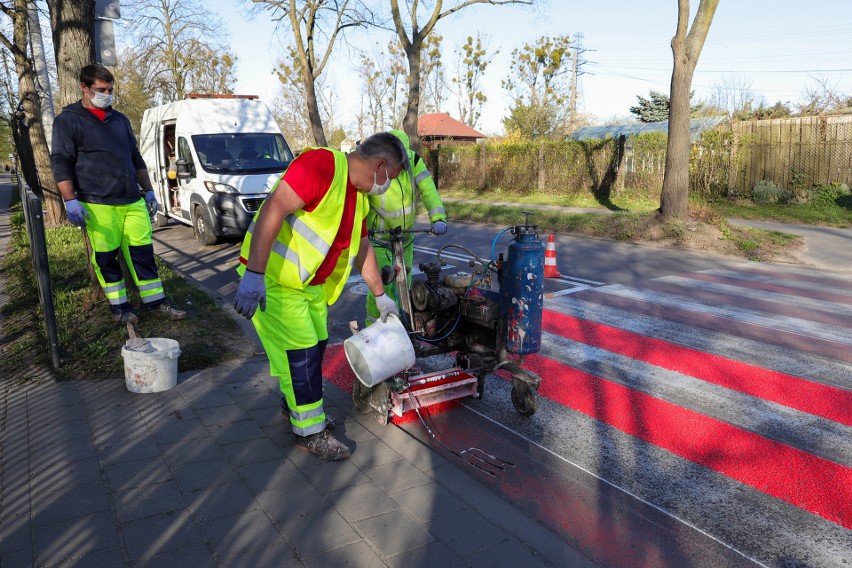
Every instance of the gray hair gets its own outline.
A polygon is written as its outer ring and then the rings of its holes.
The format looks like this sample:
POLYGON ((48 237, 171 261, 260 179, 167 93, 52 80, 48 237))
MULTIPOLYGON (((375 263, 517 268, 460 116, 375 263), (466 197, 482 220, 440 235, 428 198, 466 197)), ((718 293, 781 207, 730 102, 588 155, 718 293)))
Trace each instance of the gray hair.
POLYGON ((369 137, 359 144, 355 150, 362 158, 377 158, 386 160, 392 168, 397 166, 406 167, 408 155, 400 139, 388 132, 380 132, 369 137))

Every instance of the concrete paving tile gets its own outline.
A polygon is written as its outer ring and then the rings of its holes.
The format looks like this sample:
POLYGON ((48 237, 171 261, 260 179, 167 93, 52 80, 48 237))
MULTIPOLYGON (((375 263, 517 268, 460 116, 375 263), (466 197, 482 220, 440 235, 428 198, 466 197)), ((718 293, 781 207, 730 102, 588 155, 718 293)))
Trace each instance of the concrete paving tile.
POLYGON ((272 546, 262 550, 256 550, 247 552, 235 557, 220 560, 217 565, 221 568, 303 568, 304 564, 300 561, 291 547, 287 543, 279 546, 272 546))
MULTIPOLYGON (((234 381, 227 381, 222 387, 234 397, 241 397, 256 394, 264 394, 270 392, 270 387, 262 379, 252 378, 248 380, 234 381)), ((271 378, 268 383, 272 383, 271 378)))
POLYGON ((267 438, 262 438, 229 444, 224 444, 219 447, 235 467, 256 462, 265 461, 272 459, 284 460, 284 455, 282 450, 267 438))
POLYGON ((0 564, 5 568, 32 568, 33 565, 32 552, 29 546, 28 548, 0 555, 0 564))
POLYGON ((399 460, 364 470, 366 475, 389 493, 406 489, 429 483, 432 481, 416 468, 408 462, 404 460, 399 460))
POLYGON ((149 558, 164 552, 192 545, 199 545, 205 542, 204 536, 196 526, 189 512, 184 511, 174 514, 164 514, 125 523, 122 526, 122 532, 129 557, 133 562, 145 558, 149 558))
POLYGON ((375 549, 384 557, 390 557, 411 550, 419 548, 435 540, 423 524, 412 515, 403 509, 399 509, 388 513, 356 522, 354 526, 375 549))
POLYGON ((445 488, 435 483, 430 483, 391 493, 392 497, 416 517, 422 521, 427 521, 431 519, 438 519, 466 508, 467 504, 445 488))
POLYGON ((98 445, 97 450, 98 454, 103 464, 109 464, 140 460, 142 459, 156 457, 160 455, 160 450, 152 436, 147 436, 129 440, 122 440, 118 439, 98 445))
POLYGON ((365 469, 403 459, 400 455, 379 439, 374 439, 358 443, 350 457, 350 461, 360 468, 365 469))
POLYGON ((114 494, 136 487, 149 486, 170 480, 172 475, 165 461, 160 457, 154 457, 141 460, 108 465, 103 468, 110 490, 114 494))
POLYGON ((225 424, 215 425, 207 428, 213 438, 220 444, 226 444, 252 440, 264 437, 264 434, 260 427, 251 420, 246 419, 241 421, 225 424))
POLYGON ((308 467, 300 467, 301 471, 317 489, 321 493, 325 495, 346 488, 370 482, 370 478, 360 469, 347 460, 330 462, 314 457, 314 462, 308 467))
POLYGON ((275 546, 287 545, 287 541, 272 522, 261 509, 229 516, 201 523, 200 527, 207 537, 217 559, 230 558, 252 550, 259 550, 275 546))
POLYGON ((365 542, 361 541, 319 555, 306 560, 306 566, 313 568, 341 567, 350 568, 385 568, 387 565, 365 542))
POLYGON ((160 422, 151 425, 151 432, 156 442, 161 445, 179 442, 179 441, 206 438, 210 435, 207 430, 198 419, 193 419, 188 420, 164 422, 160 422))
POLYGON ((186 402, 182 399, 178 401, 172 401, 166 406, 151 408, 142 412, 142 419, 150 426, 155 426, 163 424, 178 424, 184 421, 199 419, 195 410, 186 406, 186 402))
POLYGON ((290 461, 281 456, 275 459, 238 466, 237 471, 242 480, 253 494, 257 495, 269 490, 278 489, 290 484, 308 484, 308 480, 302 472, 290 461))
POLYGON ((195 410, 206 408, 222 406, 226 406, 235 402, 231 395, 217 388, 201 394, 187 398, 186 393, 182 393, 191 407, 195 410))
POLYGON ((5 511, 0 523, 0 557, 4 557, 22 549, 31 550, 32 546, 32 530, 30 524, 30 519, 28 511, 24 514, 13 517, 5 511))
POLYGON ((86 555, 80 558, 75 558, 72 564, 64 564, 61 566, 73 566, 73 568, 107 568, 124 566, 124 558, 122 550, 119 546, 107 549, 97 551, 86 555))
POLYGON ((246 411, 235 402, 225 406, 198 409, 196 413, 201 423, 208 427, 211 426, 244 420, 248 418, 246 411))
POLYGON ((306 516, 310 514, 330 508, 330 503, 313 487, 306 483, 304 484, 293 484, 268 490, 257 494, 256 499, 269 518, 274 522, 287 522, 292 519, 306 516))
POLYGON ((326 498, 341 515, 346 520, 351 524, 357 521, 387 513, 400 508, 399 504, 382 489, 370 481, 369 483, 355 486, 327 494, 326 498))
POLYGON ((52 424, 48 427, 30 429, 29 439, 30 443, 42 447, 46 447, 79 438, 87 439, 91 439, 92 435, 86 420, 81 419, 62 423, 52 424))
POLYGON ((452 550, 464 557, 497 544, 508 538, 507 534, 477 512, 470 509, 464 509, 449 516, 432 520, 427 523, 430 532, 440 539, 452 550))
MULTIPOLYGON (((202 544, 196 544, 167 551, 135 564, 136 567, 165 568, 208 568, 214 565, 214 557, 207 547, 202 544)), ((107 568, 103 566, 99 568, 107 568)))
POLYGON ((211 460, 200 462, 193 462, 172 468, 172 473, 182 492, 186 495, 198 490, 239 480, 234 468, 229 462, 221 460, 211 460))
MULTIPOLYGON (((380 425, 374 420, 359 420, 364 426, 416 467, 422 472, 430 475, 433 469, 444 464, 447 460, 438 454, 430 447, 424 444, 407 432, 405 428, 409 428, 412 426, 399 427, 392 425, 380 425)), ((418 423, 418 428, 423 428, 418 423)))
POLYGON ((185 496, 188 502, 188 508, 193 514, 195 518, 201 522, 250 511, 258 509, 259 505, 247 488, 240 480, 231 483, 210 487, 197 491, 185 496))
POLYGON ((101 474, 100 465, 96 457, 74 461, 58 461, 37 472, 33 472, 30 479, 30 486, 33 492, 40 493, 50 492, 87 483, 97 483, 101 481, 101 474))
POLYGON ((95 457, 96 451, 91 439, 78 438, 48 448, 30 445, 30 460, 32 471, 39 471, 58 461, 77 461, 95 457))
POLYGON ((283 532, 297 555, 304 561, 311 557, 360 541, 361 537, 333 508, 326 509, 303 515, 297 514, 276 523, 283 532))
POLYGON ((91 429, 93 441, 97 445, 117 440, 148 436, 148 426, 139 414, 129 415, 123 411, 118 411, 107 414, 103 414, 100 419, 94 420, 90 418, 89 423, 91 429))
POLYGON ((465 560, 473 566, 487 566, 491 568, 515 568, 519 566, 526 568, 546 568, 549 564, 542 562, 541 558, 536 556, 527 548, 514 539, 510 539, 466 557, 465 560))
POLYGON ((36 526, 47 525, 84 516, 109 509, 109 502, 107 498, 105 489, 102 483, 89 483, 57 491, 52 493, 33 495, 34 501, 32 513, 36 526))
MULTIPOLYGON (((463 560, 456 554, 439 541, 434 541, 422 547, 393 556, 387 559, 387 565, 392 568, 430 567, 453 568, 466 568, 472 566, 463 560)), ((526 568, 521 565, 515 568, 526 568)))
POLYGON ((218 444, 212 443, 212 439, 204 439, 182 440, 176 443, 172 444, 161 445, 163 458, 170 468, 174 468, 194 462, 215 460, 226 461, 226 456, 218 444))
MULTIPOLYGON (((249 418, 255 422, 259 427, 263 428, 267 426, 274 425, 287 420, 283 415, 282 415, 280 405, 272 405, 260 406, 253 408, 249 407, 246 411, 249 418)), ((245 408, 240 401, 240 405, 245 408)))
POLYGON ((183 497, 175 481, 166 481, 162 483, 126 489, 114 492, 112 497, 117 518, 121 522, 125 522, 165 513, 170 513, 182 510, 184 506, 183 497))
POLYGON ((121 543, 115 528, 114 520, 109 510, 91 515, 75 517, 61 522, 37 527, 36 535, 37 543, 36 565, 57 564, 78 558, 95 551, 105 549, 119 547, 121 543))

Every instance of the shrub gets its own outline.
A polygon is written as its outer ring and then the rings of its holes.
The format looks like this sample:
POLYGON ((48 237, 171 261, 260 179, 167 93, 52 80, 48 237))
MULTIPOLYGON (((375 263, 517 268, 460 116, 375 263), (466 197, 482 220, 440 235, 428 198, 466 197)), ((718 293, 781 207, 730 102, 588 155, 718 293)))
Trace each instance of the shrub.
POLYGON ((755 203, 760 205, 773 204, 780 204, 787 203, 790 199, 792 195, 789 191, 781 187, 770 181, 762 180, 755 184, 752 193, 752 199, 755 203))
POLYGON ((833 183, 815 188, 811 191, 810 198, 810 203, 815 206, 822 207, 830 207, 843 206, 843 203, 848 201, 852 192, 846 183, 839 183, 835 182, 833 183))

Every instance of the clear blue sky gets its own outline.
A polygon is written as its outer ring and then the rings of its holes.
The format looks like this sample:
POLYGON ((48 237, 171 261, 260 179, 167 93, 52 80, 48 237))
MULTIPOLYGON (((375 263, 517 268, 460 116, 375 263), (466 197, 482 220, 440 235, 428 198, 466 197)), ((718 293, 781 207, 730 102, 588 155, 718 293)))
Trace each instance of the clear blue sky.
MULTIPOLYGON (((638 95, 647 95, 650 90, 668 91, 672 64, 670 41, 676 26, 677 0, 599 0, 593 1, 549 0, 535 9, 517 6, 474 6, 438 23, 435 29, 444 37, 444 65, 453 70, 455 63, 454 48, 477 31, 489 38, 489 47, 501 50, 487 71, 484 90, 488 97, 479 130, 491 134, 502 132, 501 120, 511 102, 499 84, 508 71, 511 51, 542 36, 583 33, 586 63, 581 79, 582 109, 600 119, 627 116, 638 95)), ((707 98, 715 86, 726 79, 749 85, 752 92, 770 104, 780 100, 795 103, 801 99, 806 88, 821 80, 843 93, 852 94, 852 0, 721 0, 692 83, 698 99, 707 98)), ((275 93, 277 79, 270 73, 286 39, 277 37, 267 15, 250 20, 244 17, 246 3, 235 0, 209 0, 209 5, 227 22, 232 48, 239 57, 237 92, 258 94, 271 100, 275 93)), ((338 120, 345 125, 353 121, 347 110, 357 103, 361 85, 357 77, 346 71, 350 63, 347 50, 338 50, 331 77, 338 90, 338 120)), ((375 31, 353 37, 353 44, 368 47, 376 41, 385 46, 392 34, 375 31)), ((457 116, 456 103, 450 99, 444 111, 457 116)), ((693 13, 700 2, 692 0, 693 13)))

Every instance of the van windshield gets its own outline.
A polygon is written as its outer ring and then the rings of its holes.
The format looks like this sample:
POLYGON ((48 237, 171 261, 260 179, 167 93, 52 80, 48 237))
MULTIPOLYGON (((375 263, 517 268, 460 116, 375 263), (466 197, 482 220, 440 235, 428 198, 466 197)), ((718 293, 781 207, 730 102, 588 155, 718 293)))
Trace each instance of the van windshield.
POLYGON ((230 173, 270 173, 283 171, 293 159, 293 154, 281 134, 265 133, 230 133, 228 134, 215 134, 195 135, 191 137, 202 168, 207 172, 230 173))

